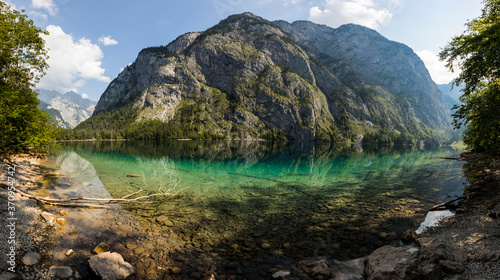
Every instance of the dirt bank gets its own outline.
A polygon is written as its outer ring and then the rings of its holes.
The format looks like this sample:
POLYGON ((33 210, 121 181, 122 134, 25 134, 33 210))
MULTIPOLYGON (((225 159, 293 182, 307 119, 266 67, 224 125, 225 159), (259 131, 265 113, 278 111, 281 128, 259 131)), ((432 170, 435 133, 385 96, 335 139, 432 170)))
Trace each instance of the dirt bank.
POLYGON ((444 244, 445 259, 460 263, 455 268, 449 267, 445 270, 445 279, 500 279, 500 159, 480 154, 462 153, 462 158, 468 162, 464 167, 471 185, 464 189, 465 199, 461 200, 456 211, 456 215, 441 222, 439 226, 425 232, 419 236, 435 239, 434 243, 444 244))

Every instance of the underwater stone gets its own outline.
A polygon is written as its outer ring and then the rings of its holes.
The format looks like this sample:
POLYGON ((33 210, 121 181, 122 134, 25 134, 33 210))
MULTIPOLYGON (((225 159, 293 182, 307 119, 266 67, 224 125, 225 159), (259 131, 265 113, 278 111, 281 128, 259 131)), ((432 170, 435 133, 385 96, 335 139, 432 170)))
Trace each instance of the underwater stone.
POLYGON ((281 270, 272 274, 272 278, 275 279, 282 280, 289 279, 291 275, 290 271, 286 270, 281 270))
POLYGON ((110 250, 110 246, 104 242, 100 242, 92 251, 92 253, 98 254, 109 251, 110 250))
POLYGON ((49 269, 49 275, 53 277, 55 276, 61 278, 61 279, 65 279, 70 278, 73 274, 73 270, 68 266, 51 266, 49 269))
POLYGON ((56 221, 59 225, 64 226, 66 224, 67 220, 64 218, 57 218, 56 221))
POLYGON ((47 223, 50 227, 51 226, 55 225, 55 222, 57 218, 57 216, 48 212, 43 211, 40 215, 47 223))
POLYGON ((24 265, 34 265, 38 263, 41 257, 40 254, 39 254, 35 252, 28 252, 22 259, 22 261, 24 265))

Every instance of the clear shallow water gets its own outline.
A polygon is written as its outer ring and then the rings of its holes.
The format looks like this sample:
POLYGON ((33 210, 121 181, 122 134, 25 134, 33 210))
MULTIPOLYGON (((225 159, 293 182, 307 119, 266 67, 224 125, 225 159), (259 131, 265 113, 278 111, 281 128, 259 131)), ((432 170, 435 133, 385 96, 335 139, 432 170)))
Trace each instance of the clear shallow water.
MULTIPOLYGON (((262 256, 299 258, 326 255, 339 259, 356 258, 367 254, 377 247, 394 241, 380 238, 381 233, 395 232, 399 237, 407 228, 416 229, 425 217, 427 208, 461 194, 463 185, 462 162, 443 158, 458 157, 459 151, 444 149, 424 151, 405 148, 341 146, 327 143, 275 143, 252 141, 167 141, 163 142, 87 142, 65 143, 53 160, 56 164, 62 158, 75 161, 75 165, 90 164, 97 175, 90 180, 71 178, 71 168, 67 168, 65 182, 70 190, 72 184, 80 184, 91 191, 93 184, 101 186, 113 197, 121 197, 144 187, 152 193, 160 186, 170 187, 176 182, 176 190, 182 190, 177 197, 159 205, 129 210, 145 230, 173 237, 184 243, 215 252, 231 260, 249 260, 262 256), (132 173, 141 177, 128 177, 132 173)), ((82 177, 81 172, 74 176, 82 177)))

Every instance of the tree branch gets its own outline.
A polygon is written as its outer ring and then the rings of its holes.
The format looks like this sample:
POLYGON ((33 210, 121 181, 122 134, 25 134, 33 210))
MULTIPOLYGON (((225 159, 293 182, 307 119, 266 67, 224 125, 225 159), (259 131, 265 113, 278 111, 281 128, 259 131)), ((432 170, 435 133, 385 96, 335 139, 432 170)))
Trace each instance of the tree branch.
MULTIPOLYGON (((101 204, 122 203, 128 203, 141 202, 152 198, 161 197, 165 197, 170 198, 176 195, 180 192, 186 188, 184 188, 174 192, 175 186, 169 189, 165 192, 161 192, 163 186, 160 186, 157 192, 148 195, 144 195, 133 198, 128 198, 137 195, 145 190, 145 188, 143 188, 122 198, 98 198, 78 197, 62 199, 55 199, 33 195, 22 191, 16 188, 12 189, 16 192, 24 196, 38 201, 50 205, 58 206, 75 207, 85 207, 106 208, 110 207, 101 204), (78 201, 85 201, 94 202, 91 204, 85 203, 81 203, 78 201)), ((9 186, 1 182, 0 185, 3 188, 8 189, 9 186)))

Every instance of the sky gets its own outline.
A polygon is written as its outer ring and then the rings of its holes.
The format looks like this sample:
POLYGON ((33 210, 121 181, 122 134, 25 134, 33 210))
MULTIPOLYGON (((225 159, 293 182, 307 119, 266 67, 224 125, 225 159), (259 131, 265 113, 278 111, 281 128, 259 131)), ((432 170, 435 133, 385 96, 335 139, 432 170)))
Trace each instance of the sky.
POLYGON ((54 90, 64 93, 72 90, 87 98, 97 101, 108 85, 129 64, 134 62, 141 49, 148 47, 166 45, 184 33, 205 30, 232 14, 251 12, 268 20, 284 20, 291 22, 298 20, 308 20, 335 28, 345 23, 356 23, 376 30, 388 39, 408 45, 419 55, 426 65, 434 81, 439 84, 449 83, 457 74, 449 72, 439 60, 437 56, 442 48, 454 37, 463 33, 466 22, 479 16, 482 8, 481 0, 281 0, 187 0, 181 1, 157 0, 130 1, 126 0, 0 0, 6 2, 17 10, 24 9, 29 18, 33 20, 36 26, 49 31, 50 35, 44 36, 49 52, 48 63, 50 67, 37 86, 38 89, 54 90))

